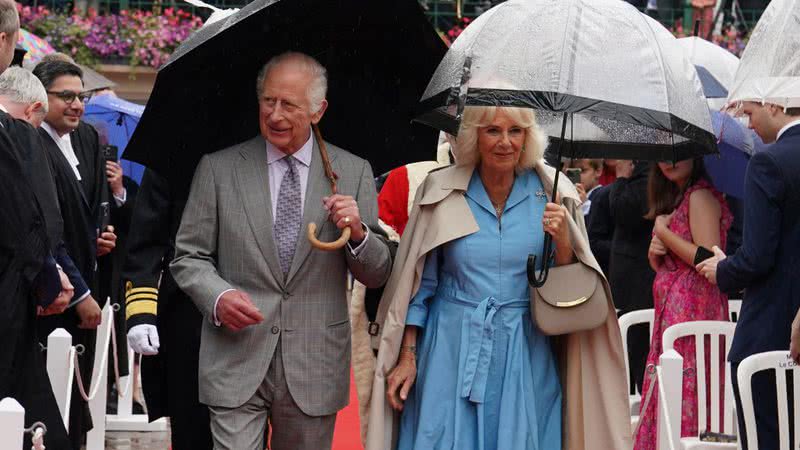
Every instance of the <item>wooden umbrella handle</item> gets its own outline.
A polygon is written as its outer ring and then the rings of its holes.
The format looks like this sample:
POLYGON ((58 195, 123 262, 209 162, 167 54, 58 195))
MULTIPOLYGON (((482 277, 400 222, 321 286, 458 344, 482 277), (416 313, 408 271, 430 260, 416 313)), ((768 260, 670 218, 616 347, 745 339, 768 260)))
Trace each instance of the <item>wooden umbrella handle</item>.
MULTIPOLYGON (((325 251, 332 251, 340 249, 347 243, 351 235, 351 229, 348 227, 343 229, 340 238, 332 242, 324 242, 319 240, 316 236, 316 224, 309 222, 307 234, 308 239, 313 247, 325 251)), ((333 194, 337 194, 337 183, 338 175, 332 169, 328 155, 326 145, 316 124, 312 126, 316 141, 319 146, 322 161, 325 173, 331 184, 331 189, 333 194)))
POLYGON ((316 223, 309 223, 308 226, 307 235, 308 239, 313 247, 325 251, 332 251, 340 249, 347 243, 351 235, 351 230, 349 227, 343 229, 340 238, 332 242, 323 242, 316 238, 316 223))

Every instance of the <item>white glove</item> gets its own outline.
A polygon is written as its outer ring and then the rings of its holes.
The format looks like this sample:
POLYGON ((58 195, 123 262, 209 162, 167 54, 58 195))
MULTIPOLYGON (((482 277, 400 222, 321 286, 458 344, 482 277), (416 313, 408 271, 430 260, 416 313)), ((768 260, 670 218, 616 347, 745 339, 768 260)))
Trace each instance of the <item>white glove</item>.
POLYGON ((128 330, 127 337, 129 346, 135 352, 144 355, 156 355, 160 346, 159 337, 157 329, 154 325, 148 324, 139 324, 128 330))

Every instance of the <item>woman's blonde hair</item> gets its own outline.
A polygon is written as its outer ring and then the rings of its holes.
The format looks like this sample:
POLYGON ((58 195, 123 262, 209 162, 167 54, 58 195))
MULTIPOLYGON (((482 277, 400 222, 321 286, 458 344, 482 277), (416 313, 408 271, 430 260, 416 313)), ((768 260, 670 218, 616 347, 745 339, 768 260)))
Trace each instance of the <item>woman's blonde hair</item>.
MULTIPOLYGON (((452 142, 452 150, 457 165, 478 165, 480 161, 480 153, 477 148, 478 138, 478 129, 490 125, 501 107, 473 107, 465 107, 458 136, 452 142)), ((528 108, 502 107, 503 112, 513 121, 525 130, 526 135, 516 170, 519 172, 533 167, 538 160, 542 158, 548 142, 547 136, 537 124, 534 111, 528 108)))

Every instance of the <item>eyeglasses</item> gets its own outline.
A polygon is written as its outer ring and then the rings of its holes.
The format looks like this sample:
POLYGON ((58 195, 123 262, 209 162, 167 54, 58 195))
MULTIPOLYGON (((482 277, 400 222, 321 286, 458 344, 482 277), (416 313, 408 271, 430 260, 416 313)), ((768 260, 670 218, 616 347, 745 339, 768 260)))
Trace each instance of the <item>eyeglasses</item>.
POLYGON ((76 98, 80 100, 83 103, 87 103, 92 96, 92 94, 88 92, 77 92, 66 90, 58 92, 50 91, 46 91, 47 93, 55 96, 63 101, 69 105, 73 103, 76 98))

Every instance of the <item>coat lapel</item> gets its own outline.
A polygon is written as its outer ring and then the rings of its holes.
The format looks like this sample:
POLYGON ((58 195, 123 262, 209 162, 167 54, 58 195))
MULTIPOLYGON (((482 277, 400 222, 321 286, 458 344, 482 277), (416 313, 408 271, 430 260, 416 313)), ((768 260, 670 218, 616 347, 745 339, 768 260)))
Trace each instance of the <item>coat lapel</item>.
MULTIPOLYGON (((303 222, 300 230, 292 263, 287 278, 287 285, 289 284, 311 252, 311 245, 306 236, 309 223, 316 223, 318 236, 324 227, 334 225, 329 223, 327 211, 322 207, 321 198, 331 195, 331 185, 325 174, 318 144, 315 139, 313 149, 304 202, 303 222)), ((339 172, 335 162, 337 154, 328 146, 329 159, 334 171, 339 172)))
POLYGON ((242 157, 237 163, 236 172, 237 187, 249 222, 258 246, 278 284, 284 287, 284 281, 273 237, 273 221, 266 148, 263 138, 259 136, 246 143, 240 153, 242 157))
MULTIPOLYGON (((61 150, 48 133, 41 131, 42 140, 49 148, 47 149, 51 154, 55 156, 56 161, 55 162, 63 167, 68 174, 67 178, 68 182, 76 184, 76 189, 79 193, 85 207, 91 212, 92 209, 85 192, 82 183, 77 180, 74 174, 71 164, 66 158, 61 150)), ((82 178, 84 176, 82 172, 81 174, 82 178)))

